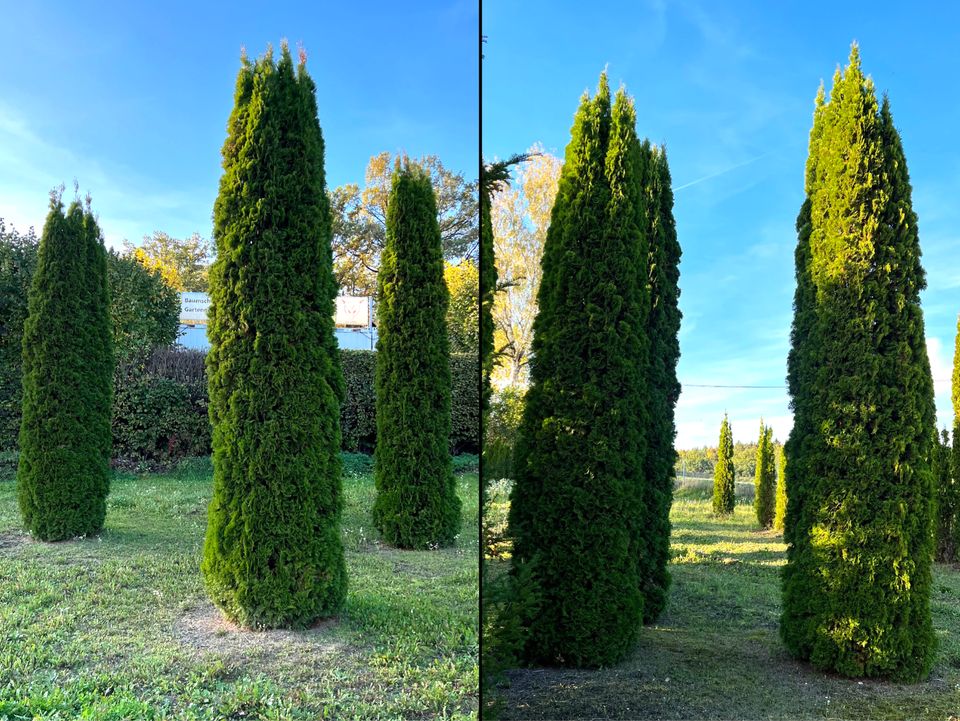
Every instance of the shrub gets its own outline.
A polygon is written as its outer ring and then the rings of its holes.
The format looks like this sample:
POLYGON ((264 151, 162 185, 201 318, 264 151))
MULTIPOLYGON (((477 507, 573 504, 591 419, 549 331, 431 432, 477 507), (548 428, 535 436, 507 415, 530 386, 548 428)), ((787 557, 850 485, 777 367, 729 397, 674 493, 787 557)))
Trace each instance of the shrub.
POLYGON ((332 265, 330 208, 325 188, 323 139, 318 121, 314 85, 305 68, 304 54, 297 69, 285 43, 278 64, 270 53, 253 63, 243 60, 223 151, 223 172, 214 211, 214 235, 218 253, 209 274, 210 291, 208 372, 213 444, 214 480, 201 568, 211 598, 231 620, 250 627, 304 626, 340 610, 346 595, 347 577, 340 527, 343 500, 338 406, 345 390, 334 333, 335 282, 332 265))
POLYGON ((518 386, 507 386, 492 393, 484 437, 484 460, 483 469, 485 478, 490 481, 506 478, 514 479, 514 449, 523 411, 524 398, 526 389, 518 386))
POLYGON ((28 309, 28 295, 34 270, 37 263, 38 240, 32 228, 24 235, 12 228, 8 229, 0 218, 0 450, 14 451, 17 447, 17 438, 21 424, 23 343, 22 345, 23 328, 28 309))
POLYGON ((378 333, 375 386, 376 396, 377 445, 375 455, 375 478, 377 493, 372 515, 376 526, 387 542, 403 548, 424 548, 452 543, 460 527, 460 505, 450 459, 451 403, 451 374, 446 318, 449 294, 443 278, 443 257, 435 198, 428 174, 416 165, 405 164, 394 171, 387 213, 387 234, 378 277, 378 333))
POLYGON ((61 198, 54 194, 40 242, 37 265, 29 295, 29 309, 23 331, 23 405, 18 473, 18 500, 24 524, 38 539, 55 541, 98 532, 104 524, 109 486, 111 382, 114 361, 109 318, 106 254, 101 233, 90 208, 74 201, 64 214, 61 198))
MULTIPOLYGON (((372 453, 376 445, 376 414, 374 381, 375 375, 376 351, 362 350, 340 350, 341 359, 346 386, 346 394, 340 410, 343 449, 347 451, 372 453)), ((452 454, 479 453, 479 442, 478 359, 476 354, 451 354, 450 365, 452 382, 450 450, 452 454)))
POLYGON ((112 426, 114 457, 123 462, 148 462, 166 465, 185 457, 209 454, 211 449, 211 429, 209 421, 206 381, 202 366, 204 354, 196 351, 161 348, 154 351, 145 359, 138 359, 123 365, 115 375, 115 383, 112 426))

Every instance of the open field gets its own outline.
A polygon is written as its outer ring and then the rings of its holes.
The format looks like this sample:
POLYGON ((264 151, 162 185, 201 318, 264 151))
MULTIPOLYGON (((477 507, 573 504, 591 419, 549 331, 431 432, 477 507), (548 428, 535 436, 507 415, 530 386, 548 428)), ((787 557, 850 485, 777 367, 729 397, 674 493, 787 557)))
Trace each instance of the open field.
MULTIPOLYGON (((709 496, 695 489, 679 489, 672 510, 672 586, 669 606, 656 624, 642 630, 637 648, 622 664, 600 671, 537 668, 508 671, 498 687, 499 719, 926 719, 942 721, 960 716, 960 569, 937 564, 932 602, 933 619, 940 643, 938 659, 930 680, 916 685, 850 680, 821 673, 787 656, 777 634, 780 609, 779 570, 786 557, 780 533, 758 530, 752 507, 740 502, 733 517, 723 520, 712 515, 709 496)), ((499 560, 496 571, 502 572, 507 563, 499 560)), ((504 511, 502 497, 497 512, 504 511)))
POLYGON ((213 473, 208 459, 196 459, 165 475, 117 474, 112 485, 105 530, 97 537, 55 544, 34 542, 21 531, 11 471, 0 470, 0 701, 0 719, 314 719, 475 718, 478 701, 477 562, 477 475, 472 471, 458 475, 465 520, 455 548, 417 553, 382 547, 369 520, 375 491, 367 457, 351 456, 344 481, 347 503, 343 527, 351 585, 343 615, 305 631, 244 632, 226 623, 206 598, 198 567, 213 473))

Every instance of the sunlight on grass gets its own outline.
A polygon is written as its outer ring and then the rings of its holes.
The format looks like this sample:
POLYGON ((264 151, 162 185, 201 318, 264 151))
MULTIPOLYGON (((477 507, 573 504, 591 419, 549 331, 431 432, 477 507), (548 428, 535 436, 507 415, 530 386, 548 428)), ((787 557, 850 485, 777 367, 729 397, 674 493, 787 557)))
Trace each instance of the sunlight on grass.
POLYGON ((60 544, 35 543, 21 531, 12 477, 0 478, 0 646, 0 719, 186 719, 263 718, 273 719, 360 718, 475 718, 478 701, 477 559, 478 551, 477 473, 458 475, 464 522, 455 546, 439 551, 400 551, 381 545, 369 518, 375 490, 366 460, 346 458, 344 486, 346 501, 343 530, 351 584, 343 614, 306 631, 247 632, 228 624, 207 600, 198 568, 212 478, 209 459, 194 459, 165 475, 117 474, 112 486, 105 529, 99 536, 60 544))
MULTIPOLYGON (((780 572, 787 551, 779 532, 759 529, 752 506, 741 501, 729 517, 713 515, 709 498, 675 498, 671 515, 672 529, 671 591, 667 609, 654 624, 643 629, 633 655, 613 668, 596 671, 569 669, 514 669, 498 688, 500 719, 658 718, 681 719, 839 719, 872 720, 917 719, 941 721, 960 715, 960 569, 937 564, 934 568, 932 614, 940 645, 938 660, 930 680, 915 685, 853 680, 822 674, 788 656, 779 640, 780 572)), ((498 519, 507 517, 508 499, 496 497, 498 519)), ((498 577, 509 564, 493 560, 491 576, 498 577)))

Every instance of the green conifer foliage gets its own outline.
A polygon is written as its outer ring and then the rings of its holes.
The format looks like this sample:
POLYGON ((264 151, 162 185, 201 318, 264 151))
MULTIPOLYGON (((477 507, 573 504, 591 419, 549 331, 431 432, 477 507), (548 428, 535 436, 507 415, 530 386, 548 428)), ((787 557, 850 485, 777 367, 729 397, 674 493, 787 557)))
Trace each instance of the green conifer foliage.
POLYGON ((387 542, 402 548, 425 548, 451 544, 460 528, 460 505, 449 452, 451 381, 446 319, 448 293, 443 274, 443 257, 434 193, 428 175, 416 165, 406 164, 395 171, 387 211, 387 234, 378 277, 378 337, 376 367, 376 406, 377 444, 375 454, 375 476, 377 495, 373 510, 374 522, 387 542))
POLYGON ((714 513, 724 515, 733 513, 735 504, 735 470, 733 462, 733 444, 732 429, 726 413, 721 425, 718 448, 718 459, 714 469, 713 508, 714 513))
POLYGON ((944 428, 942 446, 947 456, 941 457, 937 477, 937 531, 936 556, 937 560, 948 562, 957 560, 960 556, 960 480, 960 412, 960 315, 958 319, 952 375, 952 406, 954 414, 953 436, 951 445, 944 428))
POLYGON ((670 556, 670 510, 676 477, 675 424, 675 408, 681 390, 675 373, 680 353, 678 337, 682 315, 679 309, 679 266, 681 255, 673 214, 673 197, 672 184, 665 147, 654 148, 645 140, 641 149, 645 167, 644 194, 646 217, 645 229, 648 240, 648 255, 644 271, 649 290, 647 333, 649 340, 647 375, 648 409, 646 422, 645 487, 644 499, 647 561, 641 572, 641 582, 644 595, 644 621, 648 623, 656 619, 665 606, 670 582, 668 567, 670 556))
POLYGON ((54 194, 40 241, 37 265, 32 281, 23 336, 23 397, 18 475, 18 500, 24 524, 41 541, 57 541, 98 532, 104 525, 110 473, 112 381, 114 362, 110 325, 106 254, 100 230, 89 207, 74 201, 65 212, 59 194, 54 194))
POLYGON ((229 618, 249 628, 301 627, 339 611, 345 596, 347 579, 340 530, 342 508, 339 411, 344 385, 333 328, 335 284, 332 268, 330 213, 325 189, 324 146, 317 115, 314 84, 307 73, 303 53, 296 68, 285 44, 278 63, 269 52, 254 63, 243 58, 223 153, 223 173, 213 215, 217 257, 210 273, 209 351, 207 361, 213 441, 214 481, 202 567, 210 596, 229 618))
POLYGON ((634 353, 643 352, 639 326, 643 316, 641 284, 643 246, 636 203, 637 146, 632 138, 633 104, 621 93, 611 111, 610 91, 604 74, 595 97, 584 96, 574 119, 542 259, 543 275, 538 297, 539 311, 535 321, 531 380, 517 443, 517 479, 511 496, 510 529, 514 541, 513 574, 526 607, 538 610, 521 621, 527 632, 523 655, 527 661, 580 666, 604 666, 620 660, 633 645, 644 614, 639 573, 643 551, 638 526, 642 517, 643 429, 635 422, 642 412, 644 364, 634 353))
POLYGON ((770 528, 773 524, 775 509, 775 486, 774 449, 772 439, 772 428, 765 426, 761 419, 760 433, 756 453, 755 486, 754 508, 761 528, 770 528))
POLYGON ((946 429, 942 429, 942 435, 937 438, 933 460, 933 467, 936 489, 936 507, 937 511, 936 530, 935 559, 941 562, 954 562, 957 557, 957 488, 954 482, 952 464, 952 452, 949 435, 946 429))
POLYGON ((490 377, 493 370, 494 358, 494 324, 492 312, 498 277, 494 255, 494 239, 491 210, 491 190, 485 184, 481 184, 480 208, 481 212, 480 235, 480 294, 481 298, 480 325, 480 346, 482 381, 481 398, 481 420, 485 417, 490 401, 490 377))
POLYGON ((930 465, 935 437, 933 387, 925 344, 919 294, 925 285, 905 158, 886 100, 878 107, 873 84, 862 75, 858 50, 854 45, 847 70, 836 75, 829 103, 818 105, 808 165, 807 194, 797 256, 798 294, 789 378, 796 416, 788 453, 787 565, 784 571, 784 609, 780 629, 789 651, 821 668, 849 676, 876 676, 916 681, 930 672, 935 644, 929 609, 933 540, 933 476, 930 465))
POLYGON ((787 503, 786 464, 786 455, 782 446, 777 448, 776 459, 777 468, 776 475, 775 511, 774 509, 773 527, 776 531, 785 531, 785 519, 787 503))

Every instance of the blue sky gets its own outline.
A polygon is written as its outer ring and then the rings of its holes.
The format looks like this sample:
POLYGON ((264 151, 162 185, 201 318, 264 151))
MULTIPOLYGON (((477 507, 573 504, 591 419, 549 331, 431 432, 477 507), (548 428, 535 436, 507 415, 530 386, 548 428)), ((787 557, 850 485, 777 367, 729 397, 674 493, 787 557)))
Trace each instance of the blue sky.
POLYGON ((0 77, 0 216, 20 229, 43 224, 51 187, 79 179, 81 194, 90 191, 108 243, 114 245, 162 230, 180 238, 196 231, 208 237, 212 230, 211 213, 221 172, 220 159, 242 45, 252 57, 286 37, 293 48, 301 41, 308 54, 307 66, 317 85, 319 118, 325 135, 328 186, 362 181, 368 158, 383 151, 438 155, 447 167, 476 178, 479 101, 477 39, 479 16, 476 0, 394 3, 165 2, 21 2, 3 1, 0 41, 7 59, 0 77))
POLYGON ((723 412, 729 411, 736 440, 755 440, 762 415, 782 441, 792 424, 785 388, 739 389, 693 387, 697 384, 784 386, 792 311, 794 224, 803 196, 803 175, 814 100, 821 78, 829 91, 835 66, 846 63, 852 39, 860 43, 863 68, 890 98, 893 115, 902 136, 912 182, 929 289, 922 296, 928 345, 936 388, 939 425, 952 425, 949 384, 960 292, 960 148, 955 141, 960 119, 960 98, 952 88, 960 72, 960 10, 941 3, 713 2, 690 0, 582 4, 571 2, 484 0, 482 31, 488 36, 483 63, 483 154, 487 159, 522 151, 536 141, 562 157, 578 98, 585 89, 593 90, 604 66, 615 89, 621 82, 636 99, 640 135, 667 146, 675 188, 675 215, 684 256, 681 267, 682 311, 680 378, 686 385, 677 408, 678 448, 716 443, 723 412))

